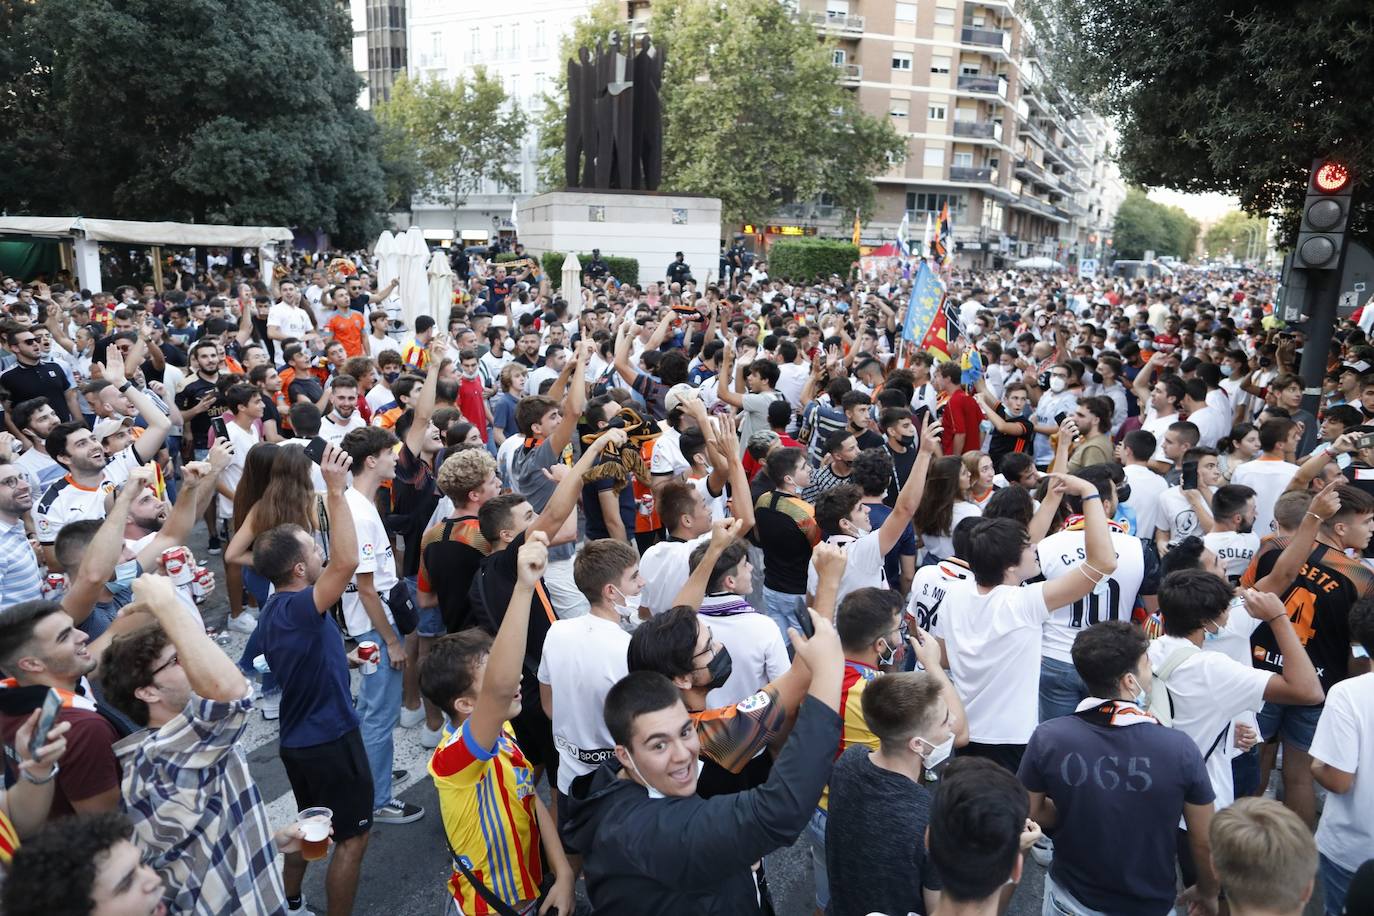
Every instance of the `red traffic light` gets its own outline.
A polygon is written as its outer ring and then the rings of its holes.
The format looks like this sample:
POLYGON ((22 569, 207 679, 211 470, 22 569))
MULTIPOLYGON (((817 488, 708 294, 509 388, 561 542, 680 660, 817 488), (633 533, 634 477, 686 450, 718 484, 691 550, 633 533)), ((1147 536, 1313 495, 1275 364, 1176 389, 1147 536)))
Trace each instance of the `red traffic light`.
POLYGON ((1350 176, 1348 168, 1340 162, 1329 160, 1322 163, 1315 171, 1313 175, 1313 186, 1319 191, 1326 193, 1335 193, 1340 191, 1350 182, 1350 176))

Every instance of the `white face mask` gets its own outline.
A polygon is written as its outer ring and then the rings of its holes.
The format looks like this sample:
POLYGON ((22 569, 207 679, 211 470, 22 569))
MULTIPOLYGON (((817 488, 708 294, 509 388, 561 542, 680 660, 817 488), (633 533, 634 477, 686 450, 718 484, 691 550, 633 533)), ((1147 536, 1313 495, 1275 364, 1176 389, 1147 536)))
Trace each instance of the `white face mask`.
POLYGON ((640 594, 629 595, 624 594, 618 587, 612 586, 619 595, 624 604, 612 604, 622 620, 632 620, 637 619, 638 611, 640 606, 641 598, 640 594))
MULTIPOLYGON (((648 795, 651 799, 662 799, 667 797, 650 784, 642 775, 633 761, 632 755, 627 752, 626 756, 629 761, 629 768, 640 784, 645 787, 648 795)), ((698 779, 704 766, 704 761, 698 759, 697 764, 697 769, 698 779)))
POLYGON ((930 747, 930 751, 924 755, 924 765, 926 769, 933 769, 948 759, 952 752, 955 734, 951 733, 946 740, 937 745, 932 744, 925 739, 918 736, 917 740, 930 747))
POLYGON ((1050 388, 1053 393, 1060 393, 1064 391, 1067 384, 1067 380, 1058 376, 1053 376, 1050 380, 1050 388))

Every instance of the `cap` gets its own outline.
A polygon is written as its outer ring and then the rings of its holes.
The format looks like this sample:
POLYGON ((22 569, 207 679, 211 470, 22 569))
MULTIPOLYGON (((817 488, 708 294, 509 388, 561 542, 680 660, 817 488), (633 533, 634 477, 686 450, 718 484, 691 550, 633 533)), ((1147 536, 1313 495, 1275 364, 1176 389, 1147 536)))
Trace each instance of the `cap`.
POLYGON ((125 417, 121 419, 112 417, 99 420, 95 425, 93 432, 95 440, 102 441, 122 429, 133 426, 134 422, 133 418, 125 417))
POLYGON ((700 398, 700 394, 696 388, 686 383, 677 383, 670 388, 665 397, 665 408, 668 412, 680 406, 684 400, 700 398))

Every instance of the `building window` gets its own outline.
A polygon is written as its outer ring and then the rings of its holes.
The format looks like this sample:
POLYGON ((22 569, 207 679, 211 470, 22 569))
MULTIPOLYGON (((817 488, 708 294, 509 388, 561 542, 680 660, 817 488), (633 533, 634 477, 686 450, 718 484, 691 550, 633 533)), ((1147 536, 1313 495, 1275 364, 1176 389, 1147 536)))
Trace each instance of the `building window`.
POLYGON ((895 22, 915 23, 916 19, 916 3, 911 3, 897 2, 895 5, 895 22))
POLYGON ((907 211, 938 213, 947 203, 952 213, 959 213, 963 207, 962 196, 957 194, 908 192, 906 196, 906 207, 907 211))
POLYGON ((953 154, 952 165, 956 167, 969 168, 973 168, 973 154, 970 152, 956 152, 953 154))
POLYGON ((980 65, 976 64, 961 64, 959 72, 961 76, 980 76, 980 65))
POLYGON ((945 121, 947 112, 946 106, 942 104, 936 105, 933 104, 928 107, 928 120, 933 121, 945 121))
POLYGON ((533 48, 540 50, 545 49, 546 37, 546 32, 545 21, 541 19, 534 21, 533 28, 533 48))
POLYGON ((510 43, 510 53, 512 57, 519 57, 520 47, 520 29, 517 25, 511 28, 510 43))
POLYGON ((504 55, 504 27, 501 25, 495 25, 493 29, 492 51, 494 59, 500 60, 504 55))
POLYGON ((944 166, 944 149, 941 147, 926 147, 924 151, 923 162, 924 166, 944 166))
POLYGON ((470 42, 469 59, 474 62, 481 60, 481 51, 482 47, 481 40, 481 31, 479 27, 472 27, 470 30, 470 42))
POLYGON ((826 7, 827 18, 842 18, 849 15, 849 5, 848 0, 827 0, 826 7))
POLYGON ((909 101, 901 99, 892 99, 890 103, 890 116, 906 119, 909 115, 909 101))
POLYGON ((903 71, 910 72, 912 69, 912 64, 913 58, 911 53, 907 52, 892 52, 892 69, 895 71, 903 71))
POLYGON ((438 60, 443 59, 443 35, 441 31, 435 31, 431 33, 431 55, 433 59, 438 60))
POLYGON ((947 74, 950 72, 951 58, 947 56, 932 56, 931 61, 930 72, 934 74, 947 74))
POLYGON ((935 25, 952 26, 954 23, 954 9, 938 8, 935 11, 935 25))
POLYGON ((844 66, 847 62, 847 55, 845 50, 840 48, 832 49, 832 64, 837 67, 844 66))

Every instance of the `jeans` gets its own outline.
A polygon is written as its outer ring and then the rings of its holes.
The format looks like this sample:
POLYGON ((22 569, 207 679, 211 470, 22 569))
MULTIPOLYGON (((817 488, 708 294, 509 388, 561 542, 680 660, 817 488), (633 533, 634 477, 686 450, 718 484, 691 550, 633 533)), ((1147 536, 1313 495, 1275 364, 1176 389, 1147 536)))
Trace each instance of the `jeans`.
POLYGON ((1231 761, 1233 779, 1234 795, 1236 799, 1256 795, 1259 788, 1260 770, 1259 746, 1254 746, 1250 750, 1237 754, 1231 761))
POLYGON ((392 769, 394 753, 393 731, 399 724, 402 694, 402 672, 391 667, 387 647, 379 633, 374 629, 356 636, 357 642, 374 641, 380 649, 376 673, 362 676, 356 706, 362 737, 373 779, 374 810, 391 800, 392 769))
POLYGON ((1266 702, 1257 716, 1260 735, 1265 742, 1271 741, 1276 736, 1304 751, 1310 748, 1321 713, 1324 705, 1299 706, 1266 702))
POLYGON ((591 612, 588 600, 577 587, 573 575, 573 557, 561 560, 552 561, 547 564, 543 579, 544 586, 556 615, 560 620, 583 616, 591 612))
POLYGON ((1078 704, 1089 695, 1086 687, 1073 665, 1046 656, 1042 660, 1039 681, 1039 720, 1043 722, 1050 719, 1073 714, 1078 704))
POLYGON ((1061 885, 1057 884, 1049 872, 1045 878, 1042 916, 1107 916, 1099 911, 1091 909, 1080 902, 1061 885))
POLYGON ((826 811, 816 807, 805 831, 811 842, 811 847, 815 893, 815 907, 823 913, 828 907, 830 897, 827 872, 825 837, 828 815, 826 811))
POLYGON ((1323 854, 1319 854, 1318 878, 1322 886, 1324 916, 1341 916, 1354 872, 1346 870, 1323 854))
POLYGON ((786 646, 790 647, 790 640, 787 629, 792 626, 802 632, 801 615, 807 614, 804 594, 790 594, 773 590, 765 586, 763 592, 765 613, 779 626, 786 646))

